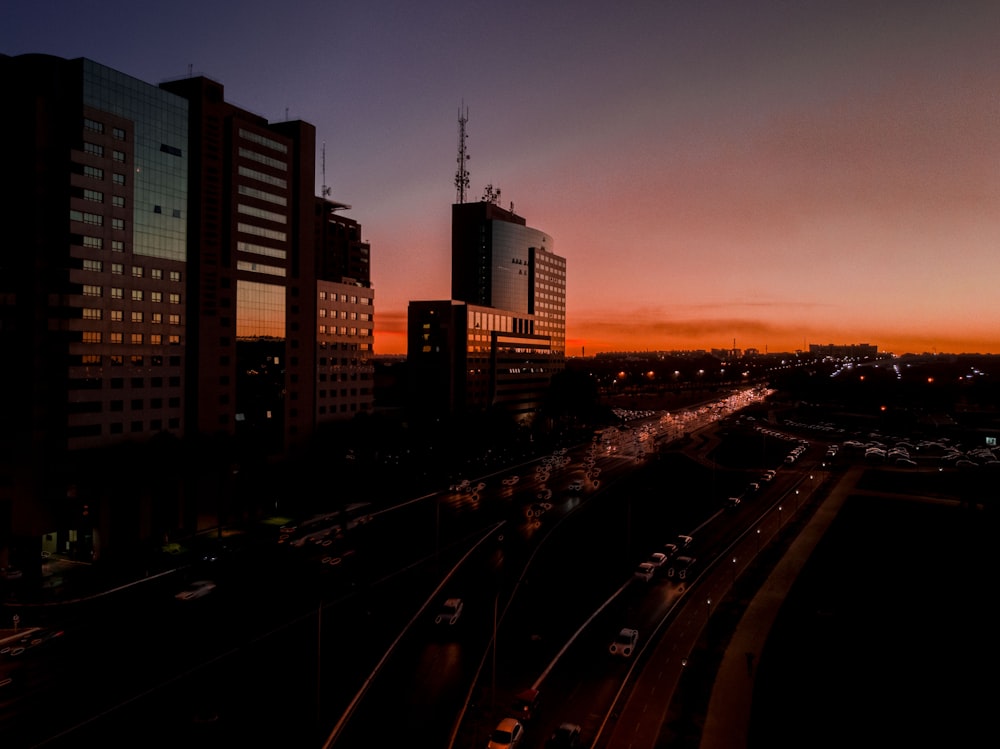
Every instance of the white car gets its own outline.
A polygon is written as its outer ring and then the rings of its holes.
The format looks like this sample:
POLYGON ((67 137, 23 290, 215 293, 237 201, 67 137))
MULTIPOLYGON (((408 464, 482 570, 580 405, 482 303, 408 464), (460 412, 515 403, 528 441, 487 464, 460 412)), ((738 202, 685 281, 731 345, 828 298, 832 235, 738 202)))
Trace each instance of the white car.
POLYGON ((668 560, 667 554, 659 552, 653 552, 647 562, 657 569, 661 568, 668 560))
POLYGON ((186 587, 175 595, 176 600, 190 600, 199 599, 208 595, 216 588, 216 584, 208 580, 193 581, 186 587))
POLYGON ((456 598, 449 598, 443 603, 441 608, 435 618, 435 624, 443 624, 454 625, 458 620, 463 610, 464 606, 462 599, 456 598))
POLYGON ((609 647, 609 650, 612 655, 620 655, 624 657, 630 657, 635 649, 637 642, 638 633, 636 629, 626 628, 622 628, 609 647))
POLYGON ((650 581, 655 573, 655 568, 650 562, 644 562, 639 564, 634 573, 634 577, 637 579, 641 579, 645 581, 650 581))

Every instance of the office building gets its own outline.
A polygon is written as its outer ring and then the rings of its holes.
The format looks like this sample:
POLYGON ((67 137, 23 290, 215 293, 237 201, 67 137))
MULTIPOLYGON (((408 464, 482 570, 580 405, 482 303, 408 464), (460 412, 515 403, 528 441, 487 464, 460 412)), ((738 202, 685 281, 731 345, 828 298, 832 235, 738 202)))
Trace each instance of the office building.
POLYGON ((479 413, 501 409, 520 421, 530 421, 537 412, 553 375, 565 366, 565 320, 566 260, 553 252, 553 240, 549 235, 527 226, 525 219, 489 200, 452 205, 452 300, 410 303, 408 315, 408 351, 415 406, 426 412, 453 415, 479 413))
POLYGON ((239 462, 285 457, 308 441, 323 420, 347 418, 371 408, 374 309, 370 277, 370 249, 357 222, 335 213, 349 206, 315 197, 315 127, 301 120, 276 123, 225 102, 223 85, 198 75, 153 86, 86 59, 67 60, 47 55, 0 56, 0 84, 8 113, 1 130, 10 148, 2 199, 9 251, 0 254, 0 343, 8 353, 0 398, 6 421, 0 442, 0 569, 19 557, 37 565, 40 549, 94 560, 112 550, 198 527, 202 493, 226 494, 226 485, 190 486, 180 467, 180 446, 222 445, 217 457, 233 455, 236 464, 217 468, 224 475, 240 470, 239 462))
POLYGON ((186 304, 189 160, 186 100, 86 59, 66 60, 44 55, 0 57, 0 78, 7 113, 1 130, 9 148, 2 203, 8 251, 0 253, 1 343, 7 355, 0 406, 4 414, 0 523, 2 565, 26 543, 37 561, 39 550, 90 548, 136 528, 148 497, 132 485, 133 507, 112 526, 107 509, 122 500, 136 466, 113 460, 101 495, 91 494, 84 477, 99 468, 93 452, 162 435, 182 436, 185 430, 186 304))

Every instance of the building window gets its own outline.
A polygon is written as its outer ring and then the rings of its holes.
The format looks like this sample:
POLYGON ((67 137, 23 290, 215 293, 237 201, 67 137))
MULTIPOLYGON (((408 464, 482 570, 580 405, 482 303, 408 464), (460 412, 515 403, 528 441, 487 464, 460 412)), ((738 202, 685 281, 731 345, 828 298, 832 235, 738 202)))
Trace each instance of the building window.
POLYGON ((87 130, 100 133, 104 133, 104 126, 101 122, 88 118, 84 118, 84 128, 87 130))
POLYGON ((124 219, 116 218, 112 218, 112 228, 115 230, 125 230, 125 224, 124 219))
POLYGON ((94 249, 102 249, 103 245, 103 240, 99 237, 83 236, 83 246, 87 248, 94 249))
POLYGON ((158 303, 162 302, 162 292, 158 291, 151 291, 151 302, 158 303))
POLYGON ((126 184, 125 179, 125 175, 118 173, 113 173, 113 183, 116 185, 123 186, 126 184))
POLYGON ((169 335, 169 345, 180 345, 180 336, 175 334, 171 334, 173 335, 169 335))
POLYGON ((162 323, 162 313, 157 312, 153 312, 151 315, 151 323, 158 324, 162 323))
POLYGON ((132 276, 136 278, 140 278, 144 277, 144 270, 143 266, 132 266, 132 276))
POLYGON ((103 192, 86 188, 83 191, 83 198, 88 201, 102 203, 104 202, 104 196, 103 192))
POLYGON ((143 323, 143 311, 131 311, 131 323, 143 323))
POLYGON ((162 269, 153 268, 150 272, 150 277, 155 280, 162 280, 162 269))
POLYGON ((113 152, 113 159, 115 162, 124 163, 126 159, 126 155, 123 151, 115 150, 113 152))
POLYGON ((115 344, 119 344, 123 343, 123 333, 119 332, 112 332, 109 336, 110 343, 115 344))
POLYGON ((131 355, 130 359, 131 366, 140 367, 144 364, 143 360, 145 358, 141 355, 131 355))
POLYGON ((169 281, 179 282, 181 279, 181 275, 180 271, 171 271, 169 275, 169 281))
POLYGON ((83 270, 89 271, 100 272, 103 270, 103 265, 102 261, 98 260, 90 259, 83 259, 83 270))
POLYGON ((124 289, 120 287, 112 287, 111 292, 111 299, 124 299, 124 289))
POLYGON ((169 302, 172 304, 180 304, 181 300, 181 297, 179 293, 169 293, 169 302))
POLYGON ((130 336, 130 342, 133 344, 143 344, 143 333, 132 333, 130 336))
POLYGON ((124 252, 124 242, 120 240, 112 240, 111 245, 111 250, 114 252, 124 252))
POLYGON ((102 333, 99 331, 83 331, 82 338, 82 343, 93 344, 102 343, 102 333))
POLYGON ((84 152, 91 155, 96 156, 103 157, 104 153, 103 145, 86 142, 84 144, 84 152))
POLYGON ((118 275, 122 275, 124 271, 124 265, 120 263, 111 263, 111 270, 112 274, 118 275))
POLYGON ((104 172, 102 168, 86 165, 84 165, 83 170, 84 175, 95 180, 103 180, 104 176, 104 172))
POLYGON ((123 322, 123 310, 110 310, 110 317, 111 321, 116 322, 123 322))
POLYGON ((124 129, 116 127, 112 128, 112 134, 115 139, 120 140, 126 140, 126 133, 124 129))
POLYGON ((153 345, 162 345, 162 334, 150 334, 150 343, 153 345))
POLYGON ((180 314, 170 314, 168 318, 169 325, 180 325, 180 314))
POLYGON ((117 208, 125 208, 125 198, 122 196, 112 196, 112 202, 113 206, 117 208))
POLYGON ((139 289, 132 289, 131 295, 132 301, 143 301, 144 295, 143 290, 139 289))
POLYGON ((102 286, 98 285, 94 285, 84 284, 82 288, 82 292, 84 296, 99 297, 103 296, 103 290, 102 286))
POLYGON ((90 320, 99 320, 103 319, 103 310, 98 308, 83 308, 83 319, 90 320))

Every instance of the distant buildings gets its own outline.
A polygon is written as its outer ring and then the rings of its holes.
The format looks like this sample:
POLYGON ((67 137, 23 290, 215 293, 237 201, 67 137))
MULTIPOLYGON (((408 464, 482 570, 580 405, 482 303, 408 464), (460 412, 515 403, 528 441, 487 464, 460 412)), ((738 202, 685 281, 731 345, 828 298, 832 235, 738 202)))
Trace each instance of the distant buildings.
POLYGON ((476 203, 457 203, 452 206, 452 300, 410 302, 408 314, 408 360, 413 406, 426 414, 455 416, 501 410, 520 421, 530 420, 538 410, 553 375, 565 367, 565 334, 566 260, 554 253, 552 237, 526 225, 525 219, 487 199, 476 203))
POLYGON ((5 426, 0 442, 0 568, 19 555, 37 560, 41 549, 96 557, 123 539, 131 542, 190 525, 195 498, 162 495, 162 486, 179 480, 170 441, 227 440, 262 457, 282 454, 309 439, 320 424, 371 410, 374 400, 372 365, 374 296, 370 281, 370 251, 358 223, 336 213, 349 207, 315 195, 315 128, 304 121, 274 123, 225 102, 223 86, 199 75, 154 86, 86 59, 67 60, 45 55, 0 56, 0 85, 7 115, 0 127, 9 148, 2 200, 7 241, 0 257, 0 343, 7 354, 0 397, 5 426), (116 464, 111 450, 139 445, 162 455, 153 473, 136 478, 134 460, 116 464))
POLYGON ((857 344, 838 345, 830 344, 821 345, 809 344, 809 354, 815 357, 827 357, 837 359, 866 359, 879 358, 877 346, 865 343, 857 344))

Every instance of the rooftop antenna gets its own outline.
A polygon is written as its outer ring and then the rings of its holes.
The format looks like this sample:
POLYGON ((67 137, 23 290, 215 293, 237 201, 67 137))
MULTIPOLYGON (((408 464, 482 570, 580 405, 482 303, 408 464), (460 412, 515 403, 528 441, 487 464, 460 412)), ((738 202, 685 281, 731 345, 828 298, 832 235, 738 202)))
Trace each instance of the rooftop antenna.
POLYGON ((469 173, 466 167, 466 162, 471 158, 467 152, 466 144, 467 136, 465 127, 468 120, 468 109, 464 104, 464 99, 459 110, 458 120, 459 126, 459 142, 457 162, 458 166, 455 177, 455 185, 457 189, 457 203, 461 204, 465 202, 466 191, 469 187, 470 183, 470 178, 469 173))
POLYGON ((326 172, 325 149, 325 140, 322 146, 322 179, 323 181, 321 191, 321 195, 325 198, 329 196, 331 192, 331 188, 326 183, 326 172))

